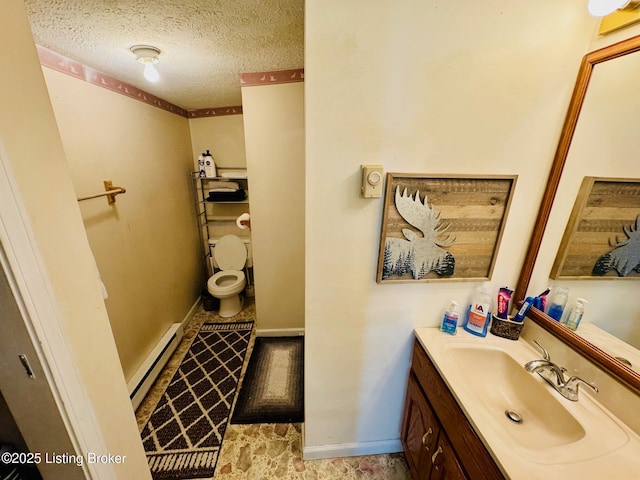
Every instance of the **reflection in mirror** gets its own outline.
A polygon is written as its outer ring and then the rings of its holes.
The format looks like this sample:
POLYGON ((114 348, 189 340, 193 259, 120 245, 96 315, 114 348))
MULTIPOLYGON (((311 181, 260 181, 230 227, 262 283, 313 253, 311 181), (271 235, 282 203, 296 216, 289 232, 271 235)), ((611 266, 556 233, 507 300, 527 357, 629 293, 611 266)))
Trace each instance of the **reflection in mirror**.
MULTIPOLYGON (((583 321, 575 332, 581 339, 546 315, 532 315, 536 321, 617 375, 628 384, 640 391, 640 299, 637 294, 640 290, 640 277, 620 278, 613 272, 602 278, 589 276, 579 279, 550 279, 550 275, 584 177, 629 178, 640 179, 640 164, 636 140, 640 117, 640 91, 636 88, 640 74, 640 36, 587 55, 583 60, 538 218, 516 292, 515 300, 521 300, 526 293, 535 295, 549 287, 569 287, 569 307, 580 297, 589 301, 583 321)), ((601 208, 601 216, 610 216, 613 212, 601 208)))
MULTIPOLYGON (((530 291, 541 291, 548 286, 550 273, 582 183, 585 176, 599 177, 640 178, 640 160, 638 156, 637 131, 640 119, 640 90, 636 87, 640 76, 640 51, 597 65, 594 69, 571 143, 546 230, 531 278, 530 291)), ((588 277, 578 280, 551 280, 551 285, 569 287, 569 306, 579 297, 589 301, 582 323, 590 322, 636 348, 640 348, 640 299, 637 295, 640 287, 640 279, 637 275, 633 278, 621 279, 613 272, 603 278, 588 277)), ((591 225, 578 226, 584 236, 597 236, 596 228, 602 228, 604 222, 613 220, 616 214, 611 207, 595 213, 601 218, 591 217, 591 225)), ((584 325, 576 330, 579 334, 586 329, 584 325)), ((594 210, 593 205, 584 208, 594 210)), ((621 229, 619 237, 624 236, 621 229)))

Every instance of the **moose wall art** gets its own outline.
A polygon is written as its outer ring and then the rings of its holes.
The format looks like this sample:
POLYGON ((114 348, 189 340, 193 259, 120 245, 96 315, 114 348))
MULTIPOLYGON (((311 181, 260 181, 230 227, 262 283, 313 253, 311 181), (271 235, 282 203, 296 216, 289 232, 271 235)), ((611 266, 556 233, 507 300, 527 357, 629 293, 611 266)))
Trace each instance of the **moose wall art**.
POLYGON ((607 178, 587 176, 583 180, 566 228, 550 275, 551 279, 591 279, 640 278, 640 179, 607 178))
POLYGON ((377 273, 377 283, 422 282, 452 280, 490 280, 517 176, 432 175, 388 173, 386 179, 386 188, 377 273))

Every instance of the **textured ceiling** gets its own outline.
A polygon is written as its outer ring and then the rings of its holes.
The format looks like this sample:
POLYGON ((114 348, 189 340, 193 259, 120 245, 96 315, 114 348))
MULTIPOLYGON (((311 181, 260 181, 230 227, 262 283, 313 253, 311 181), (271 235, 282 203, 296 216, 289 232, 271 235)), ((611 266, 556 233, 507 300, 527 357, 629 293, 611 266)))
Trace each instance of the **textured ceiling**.
POLYGON ((187 110, 241 105, 239 74, 245 73, 302 68, 304 64, 304 0, 24 0, 36 43, 150 93, 187 110), (160 61, 156 66, 162 78, 156 83, 149 83, 142 76, 142 65, 136 62, 129 48, 138 44, 154 45, 161 50, 160 61))

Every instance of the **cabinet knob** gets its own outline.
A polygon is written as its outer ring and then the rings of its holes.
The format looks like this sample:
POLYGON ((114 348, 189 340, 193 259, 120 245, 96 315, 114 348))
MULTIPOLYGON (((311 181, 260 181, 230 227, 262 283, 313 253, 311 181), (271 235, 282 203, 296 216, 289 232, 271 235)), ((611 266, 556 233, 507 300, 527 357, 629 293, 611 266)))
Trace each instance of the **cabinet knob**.
POLYGON ((438 446, 438 448, 434 453, 431 458, 432 462, 432 464, 435 464, 436 460, 436 459, 441 452, 442 454, 442 450, 443 451, 441 446, 438 446))
POLYGON ((429 450, 428 442, 429 438, 433 433, 433 431, 431 427, 429 427, 429 428, 422 438, 422 443, 425 448, 425 449, 429 450))

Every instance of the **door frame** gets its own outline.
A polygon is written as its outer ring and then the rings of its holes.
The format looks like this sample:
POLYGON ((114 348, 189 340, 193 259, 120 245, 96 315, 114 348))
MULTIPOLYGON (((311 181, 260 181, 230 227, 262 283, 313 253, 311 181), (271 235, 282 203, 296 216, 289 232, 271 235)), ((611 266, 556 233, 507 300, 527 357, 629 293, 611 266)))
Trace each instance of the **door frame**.
MULTIPOLYGON (((105 441, 94 410, 74 364, 72 352, 63 332, 62 323, 54 293, 32 231, 30 221, 25 208, 5 149, 0 138, 0 265, 4 270, 32 343, 44 372, 52 395, 58 408, 56 412, 34 412, 34 414, 59 415, 65 427, 77 454, 85 455, 90 452, 107 452, 105 441)), ((84 463, 83 468, 87 479, 118 479, 113 466, 107 463, 84 463)), ((3 342, 12 340, 0 335, 0 349, 3 342)), ((16 423, 20 428, 20 419, 16 418, 16 423)))

